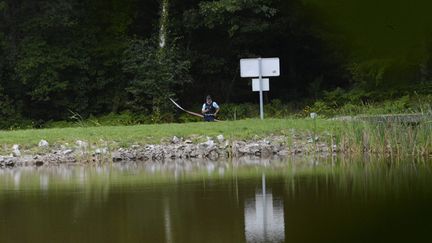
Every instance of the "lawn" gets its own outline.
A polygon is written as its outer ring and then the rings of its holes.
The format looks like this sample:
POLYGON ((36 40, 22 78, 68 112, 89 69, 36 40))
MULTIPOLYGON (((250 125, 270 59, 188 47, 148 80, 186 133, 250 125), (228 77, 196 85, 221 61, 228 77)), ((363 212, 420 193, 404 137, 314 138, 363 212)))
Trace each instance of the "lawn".
MULTIPOLYGON (((41 139, 45 139, 51 144, 56 144, 73 143, 77 140, 82 140, 90 142, 109 141, 114 141, 122 145, 153 143, 160 143, 162 139, 172 138, 173 136, 182 137, 214 137, 222 133, 226 138, 237 139, 251 138, 255 136, 261 137, 271 134, 286 134, 290 129, 309 130, 314 129, 313 121, 309 119, 267 119, 263 121, 256 119, 248 119, 237 121, 229 121, 210 123, 199 122, 195 123, 169 124, 142 125, 128 126, 107 126, 64 128, 37 129, 10 131, 0 131, 0 143, 4 146, 10 146, 14 144, 18 144, 28 147, 36 146, 41 139)), ((334 123, 326 120, 317 120, 318 129, 322 130, 334 123)))
POLYGON ((8 152, 13 144, 19 144, 25 149, 35 149, 41 139, 47 140, 52 145, 67 144, 72 147, 77 140, 82 140, 98 146, 125 147, 135 144, 157 144, 169 141, 174 136, 192 139, 196 142, 203 141, 208 137, 215 137, 222 133, 226 139, 234 140, 260 138, 271 135, 286 135, 288 146, 290 146, 294 138, 304 141, 311 138, 314 134, 319 138, 319 142, 323 142, 329 145, 336 145, 341 151, 349 153, 358 153, 369 152, 383 154, 391 154, 428 155, 432 153, 432 123, 428 121, 414 125, 410 124, 355 121, 342 121, 323 119, 313 120, 309 118, 301 119, 291 118, 287 119, 267 119, 263 121, 256 119, 251 119, 210 123, 199 122, 193 123, 122 126, 104 126, 63 128, 0 131, 0 142, 3 152, 8 152))

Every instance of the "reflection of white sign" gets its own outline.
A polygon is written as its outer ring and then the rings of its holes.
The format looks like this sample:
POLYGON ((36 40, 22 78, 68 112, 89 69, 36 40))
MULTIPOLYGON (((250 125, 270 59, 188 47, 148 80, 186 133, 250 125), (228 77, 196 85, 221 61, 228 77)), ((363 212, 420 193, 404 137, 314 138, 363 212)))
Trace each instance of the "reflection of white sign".
MULTIPOLYGON (((241 77, 245 78, 248 77, 259 77, 259 69, 260 71, 259 65, 259 61, 258 57, 253 59, 241 59, 240 62, 240 67, 241 77)), ((263 77, 267 77, 280 76, 280 65, 279 58, 262 58, 262 75, 263 77)))
MULTIPOLYGON (((260 91, 260 85, 259 81, 261 80, 257 79, 252 79, 252 87, 253 91, 260 91)), ((262 79, 263 82, 262 91, 268 91, 270 90, 269 85, 269 80, 267 77, 266 79, 262 79)))
POLYGON ((265 178, 263 175, 263 191, 257 191, 255 195, 255 199, 246 200, 245 205, 245 232, 246 242, 285 242, 284 206, 282 200, 275 200, 271 192, 266 192, 265 185, 265 178))

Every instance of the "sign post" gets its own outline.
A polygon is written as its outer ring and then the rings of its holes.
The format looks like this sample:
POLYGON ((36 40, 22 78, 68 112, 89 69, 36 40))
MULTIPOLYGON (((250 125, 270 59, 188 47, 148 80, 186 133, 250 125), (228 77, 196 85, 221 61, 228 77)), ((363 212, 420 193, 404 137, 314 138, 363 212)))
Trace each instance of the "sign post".
MULTIPOLYGON (((263 81, 268 81, 268 79, 264 80, 263 77, 280 76, 280 69, 279 58, 257 58, 253 59, 240 59, 240 67, 241 77, 245 78, 246 77, 258 77, 259 83, 259 87, 260 117, 262 121, 264 118, 264 110, 263 97, 264 85, 263 81)), ((255 91, 254 87, 252 91, 255 91)))
POLYGON ((262 121, 264 118, 263 98, 263 87, 262 70, 262 58, 260 58, 258 59, 259 65, 259 83, 260 89, 259 89, 260 107, 260 117, 262 121))

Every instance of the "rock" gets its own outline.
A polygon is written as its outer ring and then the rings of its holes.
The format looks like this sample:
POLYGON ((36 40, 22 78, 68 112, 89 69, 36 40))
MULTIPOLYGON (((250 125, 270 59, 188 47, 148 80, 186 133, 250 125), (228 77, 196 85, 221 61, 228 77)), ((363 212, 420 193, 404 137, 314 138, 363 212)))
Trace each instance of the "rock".
POLYGON ((261 147, 258 143, 254 143, 252 144, 246 146, 246 147, 249 152, 249 154, 254 155, 259 155, 263 154, 261 152, 261 147))
POLYGON ((219 143, 223 143, 225 140, 223 135, 221 134, 217 136, 217 139, 219 143))
POLYGON ((38 167, 43 165, 45 163, 42 161, 36 161, 35 163, 36 167, 37 165, 38 167))
POLYGON ((40 141, 38 145, 40 147, 46 147, 44 148, 49 147, 49 143, 45 140, 40 140, 40 141))
MULTIPOLYGON (((309 154, 316 151, 324 156, 340 150, 336 145, 328 144, 316 137, 316 142, 312 136, 303 135, 288 142, 287 136, 293 135, 271 135, 267 137, 254 140, 240 141, 229 141, 221 134, 212 138, 208 137, 203 143, 195 143, 192 141, 201 140, 202 136, 197 139, 184 140, 183 138, 174 137, 166 140, 163 144, 145 145, 133 145, 127 148, 120 148, 115 151, 109 151, 108 144, 99 144, 100 147, 96 147, 78 139, 75 146, 70 147, 63 145, 56 150, 53 150, 46 154, 32 155, 29 157, 21 154, 19 145, 14 145, 13 149, 14 153, 10 156, 0 156, 0 167, 11 166, 25 166, 58 165, 56 164, 83 162, 89 160, 88 156, 79 157, 81 155, 86 155, 90 148, 93 152, 93 156, 90 160, 98 161, 106 158, 97 156, 101 154, 109 154, 113 162, 131 162, 136 161, 145 162, 152 161, 159 164, 175 165, 179 159, 183 163, 187 163, 182 160, 198 160, 202 159, 206 161, 221 160, 231 158, 240 158, 245 157, 259 159, 259 163, 274 156, 300 156, 309 154)), ((49 146, 45 140, 41 140, 39 144, 42 147, 49 146)))
POLYGON ((316 152, 328 153, 330 151, 329 147, 325 144, 323 143, 321 143, 317 145, 317 149, 316 152))
POLYGON ((76 142, 77 147, 81 149, 87 149, 88 145, 88 143, 84 141, 78 140, 76 142))
POLYGON ((207 158, 209 158, 211 160, 217 160, 219 158, 219 154, 216 150, 212 150, 207 154, 207 158))
POLYGON ((245 149, 243 148, 246 146, 246 142, 242 141, 234 141, 232 147, 234 157, 237 157, 242 155, 246 153, 245 149))
POLYGON ((95 154, 99 155, 100 154, 107 154, 108 153, 108 149, 106 148, 98 148, 95 150, 95 154))
POLYGON ((177 144, 181 142, 181 141, 178 137, 174 136, 171 141, 173 144, 177 144))
POLYGON ((4 163, 6 165, 4 166, 11 167, 15 166, 16 162, 14 158, 7 158, 4 163))
POLYGON ((113 154, 112 158, 113 162, 118 162, 123 161, 123 158, 120 152, 117 152, 113 154))
POLYGON ((332 151, 333 153, 338 152, 337 146, 336 145, 332 145, 332 151))
POLYGON ((287 150, 282 150, 277 153, 279 156, 287 156, 291 153, 287 150))
POLYGON ((267 158, 271 157, 274 153, 277 153, 274 151, 274 147, 269 144, 264 144, 266 145, 261 145, 261 150, 260 148, 261 155, 262 157, 267 158))
POLYGON ((20 157, 21 155, 20 148, 19 150, 20 146, 21 145, 16 144, 14 146, 13 144, 12 151, 13 149, 12 153, 13 157, 20 157))
POLYGON ((63 150, 61 153, 64 155, 68 155, 74 152, 73 151, 72 149, 65 149, 67 150, 63 150))
POLYGON ((293 154, 297 155, 295 154, 302 154, 303 152, 304 151, 300 148, 295 148, 294 147, 293 154))
POLYGON ((220 144, 220 148, 224 150, 227 150, 228 149, 230 145, 229 141, 225 141, 224 143, 220 144))
POLYGON ((213 140, 209 139, 205 142, 200 144, 201 146, 206 147, 213 147, 215 144, 213 140))

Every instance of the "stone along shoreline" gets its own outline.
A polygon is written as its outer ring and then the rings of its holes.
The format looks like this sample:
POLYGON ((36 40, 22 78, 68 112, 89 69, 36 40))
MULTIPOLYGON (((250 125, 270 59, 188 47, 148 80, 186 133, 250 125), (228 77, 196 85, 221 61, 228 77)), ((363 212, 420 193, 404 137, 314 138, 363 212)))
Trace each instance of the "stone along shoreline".
POLYGON ((21 151, 19 145, 14 145, 11 154, 6 156, 0 156, 0 167, 33 166, 48 166, 64 164, 84 164, 150 161, 168 162, 180 159, 225 160, 232 158, 250 157, 259 158, 266 158, 296 156, 300 156, 318 152, 322 156, 328 156, 337 152, 336 145, 320 142, 309 137, 300 137, 290 138, 290 143, 287 136, 269 136, 265 138, 246 140, 234 140, 232 141, 225 139, 223 135, 220 135, 215 138, 209 138, 204 142, 193 142, 192 139, 186 139, 174 137, 167 142, 160 144, 133 145, 126 148, 110 149, 109 146, 103 146, 89 145, 87 142, 79 140, 72 146, 63 145, 50 147, 47 141, 41 140, 39 144, 40 152, 21 151))

